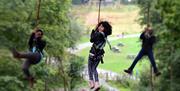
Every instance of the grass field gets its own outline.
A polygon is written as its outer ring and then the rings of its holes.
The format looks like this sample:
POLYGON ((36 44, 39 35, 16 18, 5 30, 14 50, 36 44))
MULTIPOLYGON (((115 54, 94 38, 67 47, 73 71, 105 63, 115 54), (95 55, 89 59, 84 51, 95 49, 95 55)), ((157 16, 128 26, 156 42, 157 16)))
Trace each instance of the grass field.
POLYGON ((80 41, 79 39, 78 43, 82 43, 89 42, 89 37, 90 39, 89 35, 83 35, 85 36, 81 36, 80 41))
POLYGON ((108 81, 108 85, 109 84, 114 87, 121 91, 131 91, 129 87, 126 87, 121 84, 119 84, 119 82, 112 81, 108 81))
MULTIPOLYGON (((106 44, 105 51, 104 64, 100 64, 99 67, 99 68, 113 71, 113 72, 124 73, 123 70, 129 67, 133 61, 133 58, 132 60, 128 59, 127 60, 127 55, 131 54, 135 55, 139 52, 141 45, 141 43, 140 43, 138 38, 127 38, 125 39, 121 39, 111 42, 112 46, 114 46, 118 44, 118 43, 122 43, 126 46, 122 47, 119 47, 121 51, 121 53, 115 53, 111 51, 110 50, 108 46, 106 44)), ((143 59, 143 62, 139 62, 136 66, 134 70, 137 71, 135 70, 140 70, 144 68, 145 67, 149 67, 148 63, 150 63, 145 59, 143 59)), ((85 48, 87 49, 84 49, 80 52, 77 54, 85 58, 85 59, 86 61, 88 59, 88 56, 90 48, 85 48)), ((87 61, 84 62, 86 63, 84 64, 87 64, 87 61)))
MULTIPOLYGON (((123 34, 122 33, 122 32, 127 34, 138 33, 141 31, 142 31, 142 27, 138 24, 137 19, 140 17, 138 13, 139 13, 139 8, 137 6, 133 5, 124 5, 126 6, 112 7, 102 7, 101 10, 101 15, 100 19, 102 20, 106 20, 110 22, 113 28, 113 35, 123 34)), ((97 23, 98 9, 97 7, 93 6, 74 6, 71 11, 71 12, 75 18, 76 16, 77 21, 87 28, 82 32, 85 32, 90 29, 90 30, 95 27, 97 23)))

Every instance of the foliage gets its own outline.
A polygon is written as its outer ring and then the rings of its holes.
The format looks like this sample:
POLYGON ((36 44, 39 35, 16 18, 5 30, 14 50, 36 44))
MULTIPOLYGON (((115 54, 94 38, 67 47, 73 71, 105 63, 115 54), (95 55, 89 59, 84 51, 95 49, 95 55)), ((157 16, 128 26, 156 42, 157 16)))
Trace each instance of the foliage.
MULTIPOLYGON (((158 39, 155 50, 155 54, 157 59, 159 60, 158 64, 159 68, 162 73, 159 80, 158 81, 158 88, 157 86, 158 91, 176 91, 180 90, 178 87, 179 85, 180 87, 179 68, 179 62, 180 56, 179 57, 180 50, 179 52, 180 46, 180 38, 179 40, 180 34, 179 36, 180 26, 179 28, 180 22, 179 15, 180 13, 178 13, 180 9, 179 8, 180 1, 178 0, 139 0, 141 8, 141 13, 146 13, 144 9, 146 6, 143 2, 147 3, 149 2, 151 4, 150 13, 151 20, 152 26, 154 29, 158 39)), ((146 18, 148 16, 143 16, 142 20, 141 21, 142 24, 146 24, 147 23, 143 22, 146 18)), ((144 79, 146 78, 141 78, 144 79)))
MULTIPOLYGON (((12 58, 10 54, 9 48, 15 47, 19 50, 23 51, 27 50, 28 46, 27 43, 28 39, 36 24, 36 14, 37 16, 36 10, 37 0, 0 0, 0 20, 1 18, 0 25, 0 43, 1 41, 0 51, 4 53, 0 53, 0 90, 3 91, 24 91, 30 88, 27 81, 22 80, 23 75, 22 74, 21 65, 23 61, 19 61, 12 58)), ((77 40, 78 40, 81 33, 79 28, 76 28, 78 25, 74 19, 70 17, 69 12, 71 4, 71 0, 41 0, 40 17, 39 27, 43 29, 44 33, 44 38, 47 42, 47 45, 45 49, 46 53, 47 53, 46 58, 59 57, 69 56, 65 50, 69 47, 73 47, 77 40)), ((35 85, 35 88, 32 88, 33 91, 43 91, 46 84, 48 84, 47 88, 50 89, 62 87, 63 81, 62 76, 59 69, 55 66, 45 64, 44 59, 40 63, 34 66, 30 69, 32 74, 36 76, 37 82, 35 85)), ((71 62, 69 60, 65 60, 62 64, 67 64, 71 62)), ((61 62, 56 62, 57 66, 61 62)), ((66 69, 66 66, 63 67, 66 69)))
POLYGON ((84 62, 83 63, 84 59, 83 58, 73 55, 72 55, 69 60, 70 60, 70 64, 68 69, 70 70, 67 71, 69 78, 70 76, 70 84, 71 84, 70 88, 72 89, 81 84, 81 81, 83 81, 82 74, 81 76, 82 71, 84 68, 83 64, 84 62))

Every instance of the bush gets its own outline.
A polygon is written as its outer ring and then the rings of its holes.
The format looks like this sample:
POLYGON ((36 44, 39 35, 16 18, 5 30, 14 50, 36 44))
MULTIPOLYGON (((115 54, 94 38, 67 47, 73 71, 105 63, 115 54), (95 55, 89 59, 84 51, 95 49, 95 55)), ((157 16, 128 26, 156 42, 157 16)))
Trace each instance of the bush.
POLYGON ((79 85, 81 85, 81 82, 83 79, 81 75, 82 71, 84 68, 83 64, 84 62, 83 63, 84 59, 81 57, 77 57, 79 56, 72 55, 69 60, 70 60, 70 65, 68 69, 70 69, 68 71, 68 75, 71 79, 70 80, 70 88, 72 89, 79 85))

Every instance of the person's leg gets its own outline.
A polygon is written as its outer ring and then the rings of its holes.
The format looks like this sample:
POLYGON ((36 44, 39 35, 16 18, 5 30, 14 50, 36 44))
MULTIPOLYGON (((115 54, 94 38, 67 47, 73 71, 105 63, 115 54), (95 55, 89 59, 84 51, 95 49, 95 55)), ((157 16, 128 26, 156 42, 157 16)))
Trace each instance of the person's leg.
POLYGON ((30 67, 33 63, 30 63, 33 61, 28 59, 23 63, 23 65, 22 69, 26 77, 25 79, 29 81, 30 87, 33 87, 33 85, 35 81, 34 77, 31 75, 29 71, 30 67))
POLYGON ((93 80, 93 75, 92 70, 93 62, 92 58, 89 57, 88 62, 88 70, 89 76, 89 80, 93 80))
POLYGON ((25 53, 19 53, 19 58, 25 58, 30 59, 34 61, 38 59, 39 55, 37 52, 33 53, 34 52, 27 52, 25 53))
POLYGON ((93 67, 93 73, 95 80, 95 88, 94 86, 95 90, 95 91, 99 89, 100 89, 99 80, 98 76, 97 67, 100 61, 100 59, 96 59, 98 60, 94 60, 93 67))
POLYGON ((37 58, 37 53, 36 52, 32 53, 34 52, 27 52, 21 53, 16 50, 17 49, 12 49, 13 56, 16 58, 23 58, 32 59, 33 60, 37 58))
POLYGON ((154 72, 156 75, 157 76, 161 74, 158 70, 156 65, 153 53, 152 49, 151 48, 148 52, 148 57, 150 61, 153 68, 154 72))
POLYGON ((143 57, 144 53, 144 50, 142 48, 141 50, 136 57, 132 64, 129 68, 129 70, 131 70, 132 71, 139 60, 143 57))
POLYGON ((140 59, 144 56, 144 51, 145 53, 144 49, 141 49, 140 51, 131 65, 128 69, 129 70, 124 70, 125 72, 131 74, 135 66, 140 59))
POLYGON ((17 58, 24 58, 30 60, 28 61, 32 61, 32 63, 38 63, 39 62, 41 58, 41 54, 37 52, 32 53, 34 52, 25 52, 23 53, 17 52, 14 48, 12 52, 14 57, 17 58))
POLYGON ((93 74, 92 68, 93 64, 93 60, 91 56, 89 56, 88 61, 88 70, 89 80, 89 84, 91 89, 94 87, 93 74))
POLYGON ((95 80, 95 81, 99 81, 98 76, 97 67, 100 61, 99 59, 95 60, 94 59, 93 68, 92 66, 93 73, 95 80))
POLYGON ((26 76, 27 79, 31 77, 29 70, 29 69, 31 65, 31 64, 30 60, 25 60, 27 61, 24 61, 22 68, 23 71, 25 76, 26 76))

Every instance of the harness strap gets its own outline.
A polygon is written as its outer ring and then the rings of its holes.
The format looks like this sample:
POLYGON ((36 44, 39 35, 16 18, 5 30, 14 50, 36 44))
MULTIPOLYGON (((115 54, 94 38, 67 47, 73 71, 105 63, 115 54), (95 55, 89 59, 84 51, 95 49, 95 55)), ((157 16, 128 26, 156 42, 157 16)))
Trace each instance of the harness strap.
POLYGON ((41 57, 43 57, 43 54, 42 53, 38 48, 34 47, 33 46, 32 51, 33 53, 37 52, 40 53, 41 57))
POLYGON ((103 36, 107 43, 108 43, 110 50, 112 49, 111 45, 107 38, 106 36, 105 38, 105 34, 102 32, 100 32, 103 36))

